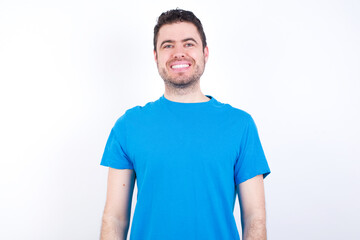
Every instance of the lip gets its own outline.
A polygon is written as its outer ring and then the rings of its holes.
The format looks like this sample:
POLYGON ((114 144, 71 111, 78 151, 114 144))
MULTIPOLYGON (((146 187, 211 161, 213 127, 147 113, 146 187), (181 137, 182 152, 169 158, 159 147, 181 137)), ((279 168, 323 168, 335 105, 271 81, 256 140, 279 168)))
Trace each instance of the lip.
POLYGON ((191 66, 191 62, 189 61, 173 61, 170 63, 170 67, 174 66, 175 65, 187 64, 187 65, 191 66))
POLYGON ((191 62, 187 61, 183 61, 183 60, 181 61, 174 61, 170 63, 170 69, 173 71, 179 72, 180 71, 185 71, 191 67, 192 66, 191 62), (187 67, 175 68, 171 68, 175 65, 184 65, 185 64, 189 66, 187 67))

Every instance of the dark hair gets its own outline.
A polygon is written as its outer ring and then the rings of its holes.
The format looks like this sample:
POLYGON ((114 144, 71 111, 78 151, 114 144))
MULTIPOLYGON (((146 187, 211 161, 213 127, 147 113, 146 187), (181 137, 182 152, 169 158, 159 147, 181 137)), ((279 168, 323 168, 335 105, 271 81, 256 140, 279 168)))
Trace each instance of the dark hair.
POLYGON ((162 13, 159 17, 156 25, 154 28, 154 40, 153 38, 154 50, 156 51, 157 40, 159 31, 162 26, 166 24, 170 24, 180 22, 186 22, 193 23, 196 27, 200 35, 202 41, 203 49, 207 46, 206 39, 206 37, 201 23, 199 19, 190 11, 183 10, 178 8, 176 9, 167 11, 162 13))

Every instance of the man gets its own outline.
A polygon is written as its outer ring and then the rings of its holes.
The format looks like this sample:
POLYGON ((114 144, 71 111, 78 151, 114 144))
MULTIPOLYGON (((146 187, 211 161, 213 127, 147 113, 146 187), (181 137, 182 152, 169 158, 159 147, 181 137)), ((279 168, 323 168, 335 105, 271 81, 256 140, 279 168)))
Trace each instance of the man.
POLYGON ((255 124, 250 115, 241 110, 220 102, 210 95, 204 95, 200 89, 200 78, 203 73, 209 52, 206 42, 206 38, 200 20, 191 12, 178 9, 162 13, 154 30, 154 55, 158 70, 165 83, 165 92, 159 99, 144 106, 137 106, 126 111, 115 124, 107 142, 101 164, 109 167, 107 198, 103 218, 101 240, 116 239, 126 239, 130 221, 132 195, 136 177, 138 191, 137 200, 130 235, 130 240, 229 240, 240 239, 233 213, 234 203, 238 192, 241 209, 241 219, 243 230, 243 239, 266 239, 264 187, 263 180, 270 172, 259 138, 255 124))

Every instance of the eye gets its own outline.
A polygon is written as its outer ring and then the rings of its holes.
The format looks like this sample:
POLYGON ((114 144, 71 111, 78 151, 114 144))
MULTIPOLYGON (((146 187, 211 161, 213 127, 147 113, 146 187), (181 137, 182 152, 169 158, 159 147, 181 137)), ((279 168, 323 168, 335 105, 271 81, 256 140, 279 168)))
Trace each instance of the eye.
POLYGON ((186 43, 185 46, 187 47, 191 47, 195 45, 192 43, 186 43))
POLYGON ((163 47, 164 49, 169 48, 173 47, 172 46, 172 45, 167 44, 169 45, 164 45, 163 47))

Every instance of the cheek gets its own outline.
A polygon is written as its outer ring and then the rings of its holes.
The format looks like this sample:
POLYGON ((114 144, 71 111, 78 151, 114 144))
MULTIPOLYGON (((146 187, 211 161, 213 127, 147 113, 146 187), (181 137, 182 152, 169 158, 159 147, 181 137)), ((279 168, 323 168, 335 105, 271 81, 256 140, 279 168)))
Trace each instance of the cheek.
POLYGON ((200 53, 195 53, 189 56, 192 58, 197 62, 202 62, 204 58, 204 55, 200 53))
POLYGON ((166 64, 167 60, 167 57, 165 55, 162 55, 158 56, 158 63, 161 64, 166 64))
POLYGON ((166 66, 167 62, 166 60, 162 58, 162 59, 159 60, 159 64, 163 66, 166 66))

